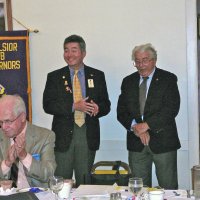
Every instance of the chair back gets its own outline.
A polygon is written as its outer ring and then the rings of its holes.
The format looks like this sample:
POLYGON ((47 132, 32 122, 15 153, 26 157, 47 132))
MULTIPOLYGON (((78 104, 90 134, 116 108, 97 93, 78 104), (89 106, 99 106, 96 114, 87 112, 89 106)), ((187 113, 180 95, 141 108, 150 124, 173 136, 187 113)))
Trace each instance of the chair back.
POLYGON ((129 179, 131 176, 131 171, 129 166, 127 163, 120 161, 100 161, 96 163, 95 163, 92 168, 90 174, 86 176, 85 182, 86 184, 101 185, 112 185, 115 183, 120 186, 127 186, 128 184, 129 179))

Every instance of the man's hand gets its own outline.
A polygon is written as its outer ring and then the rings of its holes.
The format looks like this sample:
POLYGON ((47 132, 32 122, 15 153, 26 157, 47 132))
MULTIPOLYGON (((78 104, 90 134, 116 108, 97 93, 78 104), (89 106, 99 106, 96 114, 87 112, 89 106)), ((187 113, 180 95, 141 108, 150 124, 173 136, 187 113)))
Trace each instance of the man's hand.
POLYGON ((17 157, 21 160, 22 160, 26 157, 27 153, 25 147, 25 139, 20 138, 22 137, 18 137, 14 139, 15 143, 14 141, 14 146, 17 157))
POLYGON ((9 167, 13 166, 12 165, 15 161, 17 157, 17 156, 14 145, 11 145, 8 150, 7 152, 7 156, 5 160, 5 164, 9 167))
POLYGON ((91 101, 92 105, 94 109, 93 110, 90 115, 91 116, 96 116, 99 112, 99 108, 97 104, 92 100, 91 101))
POLYGON ((140 137, 140 134, 144 134, 143 133, 148 131, 149 129, 149 127, 147 123, 145 122, 143 123, 139 123, 133 126, 132 128, 135 134, 139 137, 140 137))
POLYGON ((75 103, 74 104, 74 109, 85 113, 90 115, 91 116, 96 116, 98 114, 99 110, 98 106, 92 99, 90 102, 86 101, 90 98, 88 97, 86 98, 81 100, 75 103))
POLYGON ((143 132, 145 133, 140 134, 140 136, 139 136, 141 141, 145 146, 148 145, 149 145, 150 137, 149 133, 147 132, 143 132))

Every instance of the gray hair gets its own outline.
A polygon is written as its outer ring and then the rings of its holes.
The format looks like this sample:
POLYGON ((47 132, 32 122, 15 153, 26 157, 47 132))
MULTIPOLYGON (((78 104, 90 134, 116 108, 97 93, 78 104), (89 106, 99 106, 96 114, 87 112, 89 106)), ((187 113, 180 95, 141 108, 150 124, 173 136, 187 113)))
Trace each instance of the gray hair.
POLYGON ((0 98, 0 102, 3 101, 9 101, 13 103, 13 113, 16 117, 17 116, 22 113, 25 113, 26 115, 26 108, 24 100, 20 96, 16 94, 17 95, 4 95, 0 98))
POLYGON ((154 47, 153 47, 151 43, 146 43, 148 44, 144 44, 137 46, 136 45, 132 51, 132 60, 135 61, 135 56, 136 52, 142 52, 140 53, 147 52, 150 54, 150 58, 155 60, 156 62, 157 58, 157 52, 154 47))
POLYGON ((82 52, 86 52, 86 44, 84 40, 81 36, 77 35, 72 35, 70 36, 66 38, 65 37, 64 43, 64 47, 65 49, 65 45, 69 43, 74 42, 78 43, 82 52))

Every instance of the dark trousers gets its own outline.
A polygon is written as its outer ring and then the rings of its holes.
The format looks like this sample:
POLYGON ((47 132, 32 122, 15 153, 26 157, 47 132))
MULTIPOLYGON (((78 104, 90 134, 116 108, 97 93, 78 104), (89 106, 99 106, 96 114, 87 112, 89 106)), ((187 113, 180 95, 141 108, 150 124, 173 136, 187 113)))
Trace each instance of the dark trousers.
POLYGON ((84 184, 84 176, 90 172, 94 162, 96 151, 91 151, 88 147, 86 135, 86 128, 85 123, 82 127, 78 127, 75 123, 74 128, 74 132, 72 140, 69 149, 65 152, 55 152, 55 157, 57 165, 56 172, 55 170, 55 175, 59 175, 64 177, 66 179, 71 179, 73 175, 73 171, 75 172, 75 176, 76 184, 77 188, 80 184, 84 184))
POLYGON ((166 189, 178 189, 177 167, 177 151, 173 151, 165 153, 155 154, 153 153, 149 147, 150 146, 145 146, 142 152, 135 152, 129 151, 129 163, 132 173, 134 177, 139 177, 143 178, 143 184, 149 187, 153 186, 152 185, 152 165, 154 162, 155 166, 155 169, 158 182, 159 186, 166 189))

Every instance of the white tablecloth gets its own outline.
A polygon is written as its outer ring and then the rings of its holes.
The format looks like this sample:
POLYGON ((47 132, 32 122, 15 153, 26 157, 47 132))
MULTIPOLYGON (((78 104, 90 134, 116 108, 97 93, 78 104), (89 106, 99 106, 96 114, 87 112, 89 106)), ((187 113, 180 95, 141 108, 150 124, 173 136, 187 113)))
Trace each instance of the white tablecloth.
MULTIPOLYGON (((70 200, 78 200, 82 199, 87 200, 108 200, 110 197, 110 193, 116 192, 120 192, 122 196, 123 199, 127 199, 127 198, 132 196, 132 195, 129 191, 128 193, 127 187, 116 186, 100 185, 81 185, 76 189, 72 189, 72 191, 70 196, 70 200)), ((187 194, 186 190, 165 190, 164 200, 191 200, 191 198, 187 198, 187 194), (178 193, 178 197, 177 195, 178 193)), ((36 194, 39 200, 55 200, 55 197, 53 193, 49 190, 47 191, 45 191, 37 193, 36 194)), ((13 192, 7 195, 16 193, 16 190, 13 190, 13 192)), ((143 192, 142 190, 143 194, 145 192, 145 188, 143 192)), ((0 197, 2 195, 4 195, 0 193, 0 197)))
MULTIPOLYGON (((132 195, 127 189, 127 187, 114 186, 96 185, 80 185, 71 195, 71 199, 75 200, 82 199, 90 199, 109 199, 110 195, 110 193, 116 192, 120 192, 123 199, 126 199, 132 196, 132 195)), ((180 200, 188 200, 191 198, 187 198, 187 191, 185 190, 165 190, 164 200, 175 200, 177 199, 180 200)), ((144 199, 148 199, 148 196, 146 188, 144 188, 142 192, 141 192, 144 199), (146 192, 146 196, 145 194, 146 192)))

